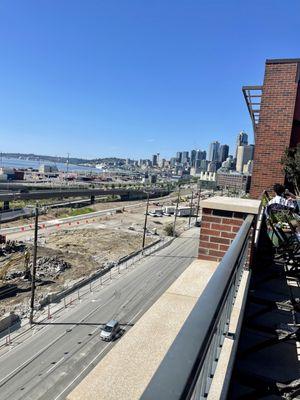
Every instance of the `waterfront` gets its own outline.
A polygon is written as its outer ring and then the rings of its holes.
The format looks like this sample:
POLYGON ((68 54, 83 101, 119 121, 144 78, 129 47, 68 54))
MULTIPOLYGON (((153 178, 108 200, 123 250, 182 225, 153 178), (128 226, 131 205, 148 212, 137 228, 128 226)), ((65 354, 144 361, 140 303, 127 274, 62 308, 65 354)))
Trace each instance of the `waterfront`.
POLYGON ((90 172, 98 174, 102 172, 101 169, 96 168, 92 167, 88 167, 77 165, 71 164, 67 165, 66 163, 56 163, 45 160, 41 160, 37 161, 33 160, 29 160, 10 158, 5 158, 3 157, 1 161, 1 167, 7 167, 19 169, 38 169, 42 165, 49 165, 56 166, 60 172, 84 172, 88 173, 90 172))

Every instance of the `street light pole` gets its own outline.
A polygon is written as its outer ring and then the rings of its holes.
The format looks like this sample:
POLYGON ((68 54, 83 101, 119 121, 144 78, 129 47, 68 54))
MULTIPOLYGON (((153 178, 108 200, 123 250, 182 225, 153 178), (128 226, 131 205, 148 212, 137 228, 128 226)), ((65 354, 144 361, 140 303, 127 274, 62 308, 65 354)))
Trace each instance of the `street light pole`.
POLYGON ((145 245, 145 241, 147 226, 148 206, 149 208, 149 191, 147 194, 147 200, 146 209, 144 225, 143 235, 142 250, 144 250, 145 245))
POLYGON ((189 221, 189 229, 190 227, 191 221, 191 217, 193 205, 193 197, 194 193, 192 189, 192 194, 190 206, 189 221))
POLYGON ((38 230, 38 204, 36 204, 35 213, 35 223, 34 238, 33 259, 32 270, 31 293, 30 314, 29 320, 30 324, 33 324, 34 301, 35 291, 35 286, 36 270, 37 250, 38 230))
POLYGON ((196 218, 196 222, 198 221, 199 211, 200 205, 201 189, 201 185, 200 183, 198 194, 197 210, 196 218))
POLYGON ((68 157, 67 158, 67 173, 68 175, 69 167, 69 159, 70 153, 67 153, 68 157))
POLYGON ((176 222, 177 216, 178 207, 180 196, 180 184, 179 186, 177 200, 176 207, 174 215, 173 233, 173 237, 175 237, 176 222))

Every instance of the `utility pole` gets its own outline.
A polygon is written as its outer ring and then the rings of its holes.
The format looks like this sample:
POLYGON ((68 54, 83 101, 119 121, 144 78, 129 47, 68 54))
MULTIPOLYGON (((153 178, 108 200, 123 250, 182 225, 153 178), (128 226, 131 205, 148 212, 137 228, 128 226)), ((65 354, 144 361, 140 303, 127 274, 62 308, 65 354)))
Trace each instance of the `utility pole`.
POLYGON ((149 208, 149 192, 147 192, 147 200, 146 209, 144 225, 143 235, 142 250, 143 251, 145 246, 145 242, 147 226, 148 206, 149 208))
POLYGON ((194 193, 192 189, 192 194, 190 206, 189 221, 189 229, 190 227, 191 221, 191 217, 193 206, 193 197, 194 193))
POLYGON ((67 153, 68 157, 67 158, 67 173, 68 175, 69 165, 69 159, 70 153, 67 153))
POLYGON ((201 191, 201 182, 200 184, 198 194, 197 210, 196 217, 196 222, 197 222, 199 214, 200 203, 201 191))
POLYGON ((31 277, 32 275, 31 286, 31 295, 30 312, 30 316, 29 320, 30 324, 33 324, 34 301, 35 291, 35 287, 36 269, 37 249, 38 229, 38 204, 36 204, 35 213, 35 221, 34 240, 33 257, 32 272, 31 277))
POLYGON ((174 215, 173 233, 173 237, 175 237, 176 222, 177 216, 178 207, 180 196, 180 186, 179 184, 178 193, 176 207, 174 215))

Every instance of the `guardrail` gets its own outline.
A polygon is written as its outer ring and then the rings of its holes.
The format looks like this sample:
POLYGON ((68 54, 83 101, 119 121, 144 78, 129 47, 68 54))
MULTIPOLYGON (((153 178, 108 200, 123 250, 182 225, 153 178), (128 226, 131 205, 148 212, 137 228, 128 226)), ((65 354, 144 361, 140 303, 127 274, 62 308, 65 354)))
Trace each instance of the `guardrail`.
POLYGON ((216 367, 224 339, 228 333, 230 316, 238 289, 243 270, 248 260, 249 252, 252 240, 252 228, 254 216, 248 215, 232 243, 190 314, 160 365, 142 396, 141 400, 153 400, 162 399, 167 400, 206 399, 216 367))

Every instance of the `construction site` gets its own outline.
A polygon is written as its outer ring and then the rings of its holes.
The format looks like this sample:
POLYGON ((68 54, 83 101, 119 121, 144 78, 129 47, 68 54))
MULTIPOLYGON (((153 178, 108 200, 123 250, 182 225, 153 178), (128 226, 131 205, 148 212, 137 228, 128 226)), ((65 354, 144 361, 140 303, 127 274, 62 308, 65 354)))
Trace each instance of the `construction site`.
MULTIPOLYGON (((118 262, 122 258, 142 249, 146 209, 146 201, 135 202, 110 202, 94 204, 87 209, 61 208, 57 210, 51 210, 39 217, 36 270, 36 302, 37 306, 49 294, 58 293, 75 284, 79 281, 110 265, 118 262), (42 229, 45 221, 61 222, 42 229), (100 216, 96 213, 100 211, 105 211, 100 216), (72 222, 64 223, 65 219, 72 222)), ((0 317, 5 314, 13 312, 21 317, 28 317, 30 310, 31 274, 33 259, 33 247, 34 230, 23 230, 22 226, 34 226, 34 218, 21 221, 15 221, 1 226, 3 233, 7 228, 20 227, 19 231, 0 236, 2 240, 0 255, 0 317)), ((172 229, 174 222, 174 215, 157 212, 167 205, 175 208, 175 198, 167 198, 162 200, 152 201, 149 205, 144 247, 165 236, 172 235, 172 229)), ((191 224, 195 222, 195 218, 182 218, 178 217, 176 223, 176 234, 179 234, 191 224)), ((190 207, 192 203, 188 195, 179 198, 179 208, 190 207)), ((193 205, 196 207, 196 198, 193 205)))

